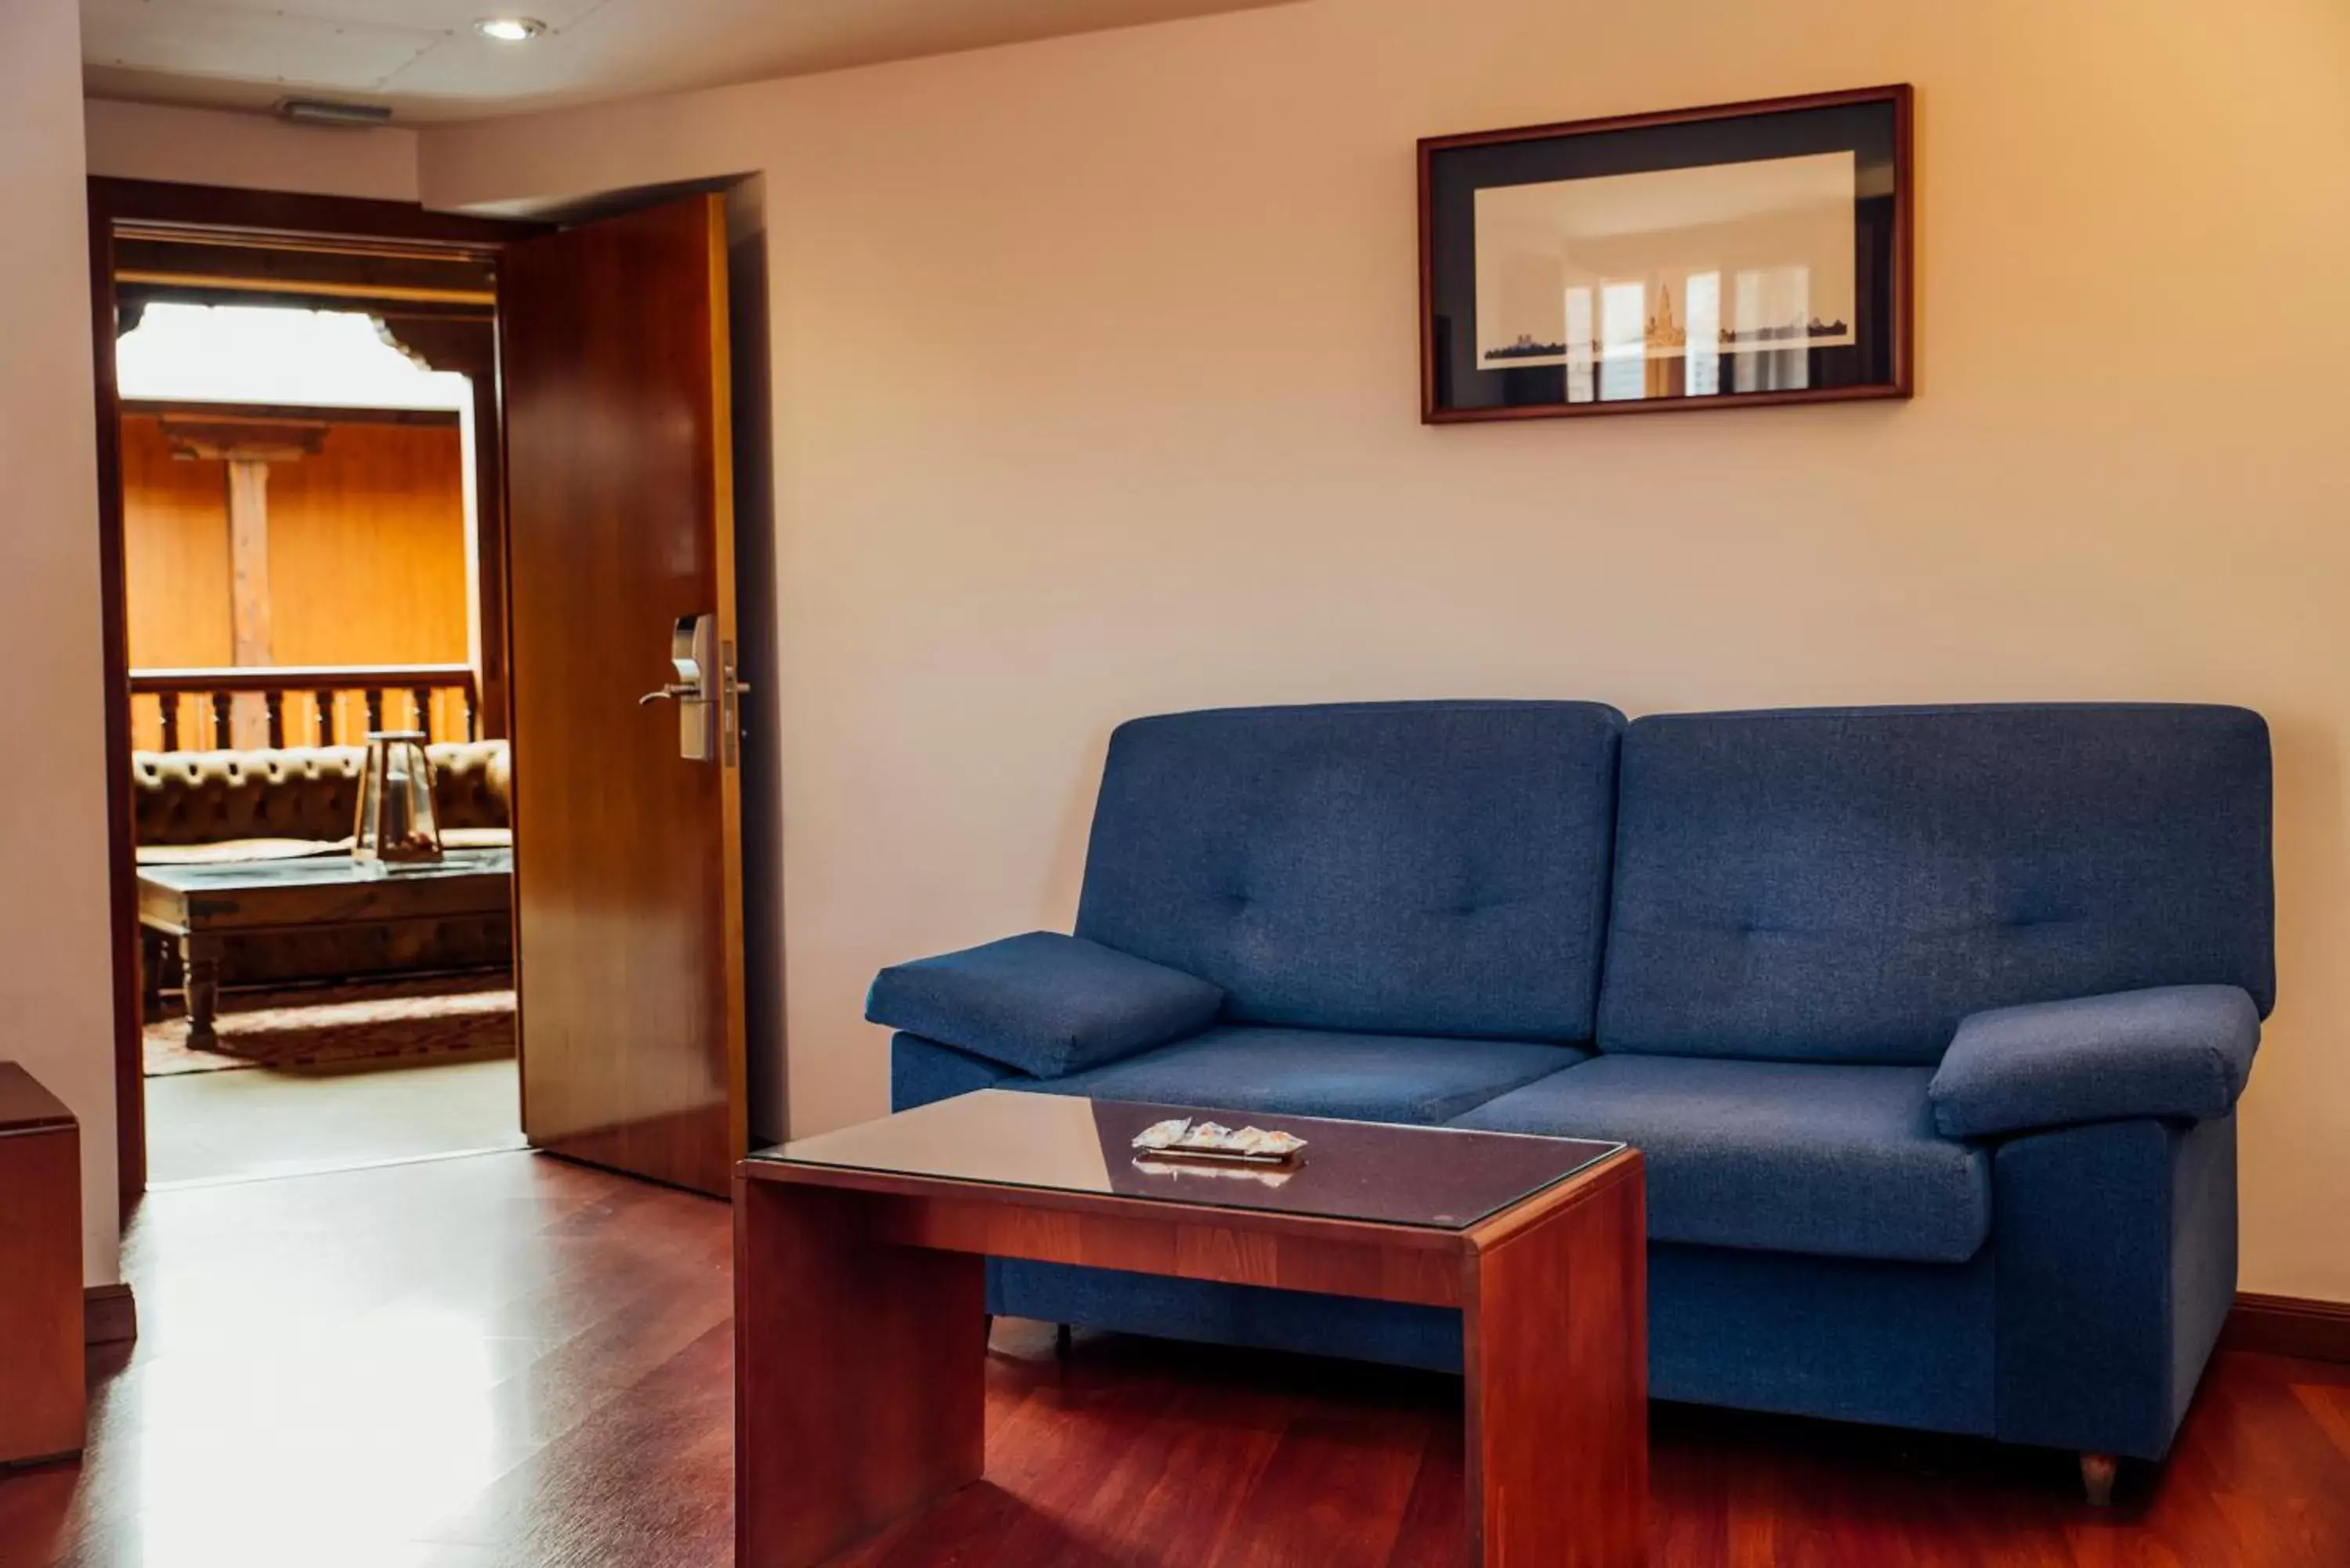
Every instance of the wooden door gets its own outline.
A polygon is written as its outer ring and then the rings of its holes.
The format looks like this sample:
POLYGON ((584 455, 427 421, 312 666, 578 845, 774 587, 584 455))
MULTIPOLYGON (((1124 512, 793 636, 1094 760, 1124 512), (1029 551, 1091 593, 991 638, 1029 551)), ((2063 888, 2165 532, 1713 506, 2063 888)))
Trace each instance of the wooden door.
POLYGON ((746 1143, 739 750, 731 674, 736 638, 723 199, 708 194, 595 223, 509 247, 500 278, 501 364, 506 418, 516 890, 524 1129, 536 1147, 652 1179, 721 1195, 746 1143), (704 616, 712 701, 701 709, 685 691, 641 702, 674 681, 672 631, 704 616), (699 722, 707 759, 681 755, 681 733, 699 722))

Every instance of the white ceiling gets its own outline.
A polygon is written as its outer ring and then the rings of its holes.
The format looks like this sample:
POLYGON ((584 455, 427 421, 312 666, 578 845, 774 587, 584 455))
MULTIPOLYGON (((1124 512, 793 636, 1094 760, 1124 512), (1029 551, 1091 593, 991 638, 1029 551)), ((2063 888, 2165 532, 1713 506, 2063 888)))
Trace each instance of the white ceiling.
POLYGON ((407 122, 471 119, 662 91, 712 86, 1282 3, 1278 0, 81 0, 87 88, 94 96, 263 109, 291 94, 387 103, 407 122), (476 20, 512 14, 544 21, 547 33, 523 45, 501 45, 476 33, 476 20))

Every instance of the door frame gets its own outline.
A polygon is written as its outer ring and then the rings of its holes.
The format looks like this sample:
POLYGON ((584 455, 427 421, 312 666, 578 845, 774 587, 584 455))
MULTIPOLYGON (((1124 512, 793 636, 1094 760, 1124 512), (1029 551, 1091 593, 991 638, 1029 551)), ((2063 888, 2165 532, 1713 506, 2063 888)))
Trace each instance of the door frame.
MULTIPOLYGON (((108 866, 112 963, 118 1176, 120 1211, 127 1219, 147 1187, 143 1024, 131 767, 125 534, 116 350, 118 315, 114 241, 121 225, 161 225, 217 237, 374 241, 421 252, 495 261, 506 244, 550 232, 549 224, 432 212, 416 203, 93 176, 88 180, 88 232, 94 378, 108 817, 108 866)), ((505 494, 501 483, 494 494, 477 494, 477 514, 495 532, 495 605, 490 581, 482 584, 484 648, 492 646, 491 609, 501 668, 506 667, 507 583, 504 557, 505 494)), ((504 469, 501 396, 494 376, 475 378, 478 441, 504 469)))

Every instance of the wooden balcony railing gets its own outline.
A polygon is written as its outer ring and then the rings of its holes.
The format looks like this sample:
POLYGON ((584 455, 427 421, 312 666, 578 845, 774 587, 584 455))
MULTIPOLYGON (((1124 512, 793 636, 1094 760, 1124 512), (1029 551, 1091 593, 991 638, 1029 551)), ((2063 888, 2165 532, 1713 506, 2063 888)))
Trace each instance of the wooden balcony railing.
POLYGON ((475 672, 461 663, 405 665, 135 670, 130 673, 135 745, 166 752, 256 746, 358 744, 370 730, 396 727, 423 731, 435 741, 474 740, 480 732, 475 672), (150 728, 147 704, 151 701, 155 717, 150 728))

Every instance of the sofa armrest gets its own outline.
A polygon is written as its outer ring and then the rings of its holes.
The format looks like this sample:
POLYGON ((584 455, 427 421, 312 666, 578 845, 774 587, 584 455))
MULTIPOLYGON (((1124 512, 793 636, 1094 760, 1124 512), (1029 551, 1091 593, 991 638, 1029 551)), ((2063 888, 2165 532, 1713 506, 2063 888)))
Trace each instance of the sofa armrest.
POLYGON ((2158 988, 1986 1011, 1965 1018, 1928 1090, 1938 1130, 1950 1137, 1978 1137, 2071 1125, 2143 1118, 2205 1120, 2228 1115, 2246 1083, 2261 1033, 2257 1006, 2245 990, 2227 984, 2158 988))
POLYGON ((890 1110, 897 1113, 990 1087, 1017 1088, 1033 1085, 1035 1081, 1008 1066, 900 1031, 890 1041, 890 1110))
POLYGON ((1039 931, 882 970, 868 992, 866 1018, 1046 1079, 1121 1058, 1199 1031, 1212 1022, 1224 1002, 1222 989, 1183 972, 1085 940, 1039 931))
POLYGON ((2156 1460, 2168 1451, 2232 1303, 2237 1279, 2236 1118, 2231 1115, 2187 1125, 2147 1119, 2114 1121, 2025 1135, 2000 1143, 1993 1157, 1997 1311, 1994 1435, 2002 1441, 2156 1460))

